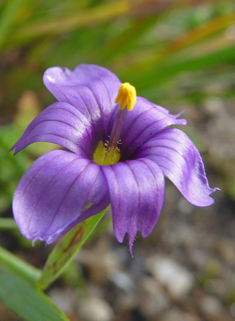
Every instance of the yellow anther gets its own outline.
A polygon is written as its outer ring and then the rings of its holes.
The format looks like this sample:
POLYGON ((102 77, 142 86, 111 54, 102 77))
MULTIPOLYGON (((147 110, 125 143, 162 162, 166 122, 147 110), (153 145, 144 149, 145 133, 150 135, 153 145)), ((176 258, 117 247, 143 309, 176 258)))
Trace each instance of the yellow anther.
POLYGON ((119 107, 122 111, 127 105, 127 110, 129 111, 133 110, 134 106, 136 102, 136 88, 128 83, 124 83, 120 86, 119 91, 115 100, 115 103, 119 103, 119 107))

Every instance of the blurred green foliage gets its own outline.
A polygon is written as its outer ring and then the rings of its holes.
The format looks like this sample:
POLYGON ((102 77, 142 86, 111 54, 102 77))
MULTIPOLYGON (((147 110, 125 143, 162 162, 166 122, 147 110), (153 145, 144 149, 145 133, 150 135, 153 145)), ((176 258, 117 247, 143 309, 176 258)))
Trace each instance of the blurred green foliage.
MULTIPOLYGON (((108 68, 117 74, 122 81, 128 81, 136 86, 138 94, 176 112, 181 110, 180 104, 198 106, 211 95, 226 101, 234 101, 235 69, 235 4, 233 0, 206 0, 202 1, 180 0, 84 0, 80 1, 74 0, 6 0, 0 2, 0 121, 1 125, 0 130, 0 212, 4 212, 10 205, 13 193, 18 181, 33 160, 53 147, 44 145, 28 148, 15 157, 7 151, 16 141, 32 118, 43 108, 55 100, 42 84, 42 75, 46 68, 57 65, 72 68, 81 63, 89 63, 98 64, 108 68), (208 90, 212 87, 217 90, 208 90)), ((230 175, 231 169, 229 174, 223 171, 228 180, 227 186, 232 190, 231 194, 235 195, 234 189, 235 175, 230 175)), ((215 166, 218 170, 220 164, 215 166)))

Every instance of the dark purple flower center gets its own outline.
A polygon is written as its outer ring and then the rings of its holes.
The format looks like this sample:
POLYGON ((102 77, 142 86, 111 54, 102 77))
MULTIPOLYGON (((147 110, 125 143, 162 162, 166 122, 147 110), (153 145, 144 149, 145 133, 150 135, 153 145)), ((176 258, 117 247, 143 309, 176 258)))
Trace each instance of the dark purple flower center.
POLYGON ((128 83, 123 83, 120 87, 116 98, 114 103, 119 103, 119 108, 111 133, 110 138, 106 142, 100 141, 97 146, 93 155, 93 161, 99 165, 111 165, 116 163, 120 160, 121 156, 120 150, 118 146, 120 143, 120 138, 125 121, 127 112, 133 110, 136 100, 136 88, 128 83))

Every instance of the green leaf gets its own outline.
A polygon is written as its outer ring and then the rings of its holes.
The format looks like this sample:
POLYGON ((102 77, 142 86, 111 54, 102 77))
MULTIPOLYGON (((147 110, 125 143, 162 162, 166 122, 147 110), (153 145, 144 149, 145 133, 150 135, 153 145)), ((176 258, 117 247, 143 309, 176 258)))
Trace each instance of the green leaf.
POLYGON ((74 228, 58 241, 55 247, 51 253, 43 269, 41 276, 38 281, 38 289, 46 289, 61 273, 77 252, 89 236, 105 213, 106 209, 98 214, 87 219, 76 226, 74 228))
POLYGON ((235 45, 227 47, 217 51, 210 52, 200 56, 192 57, 189 56, 184 58, 183 56, 176 58, 169 59, 169 60, 158 65, 153 66, 150 68, 144 68, 143 74, 141 71, 143 67, 136 65, 132 65, 129 69, 122 73, 120 78, 125 79, 126 75, 130 75, 129 78, 130 83, 135 83, 135 85, 139 90, 143 90, 150 87, 153 87, 153 83, 155 83, 155 86, 159 86, 170 79, 179 74, 185 72, 190 72, 200 70, 205 70, 220 65, 218 64, 232 63, 234 62, 235 52, 235 45), (139 66, 139 73, 134 76, 134 69, 136 70, 139 66))
POLYGON ((7 37, 10 31, 14 24, 16 17, 17 14, 20 9, 25 3, 27 1, 23 0, 10 0, 5 2, 5 5, 1 15, 0 24, 0 47, 7 37))
POLYGON ((0 265, 6 267, 8 271, 9 270, 16 274, 20 277, 24 279, 27 283, 35 287, 38 279, 40 275, 40 270, 34 267, 20 259, 5 249, 1 247, 0 248, 0 265))
POLYGON ((15 30, 14 36, 11 41, 11 42, 31 39, 39 36, 50 35, 56 35, 62 32, 69 31, 73 30, 80 27, 89 26, 106 22, 128 13, 132 10, 133 6, 132 2, 127 0, 121 0, 117 3, 113 2, 101 4, 96 6, 92 8, 87 9, 74 13, 70 13, 69 15, 65 13, 63 17, 58 17, 54 18, 52 17, 44 19, 38 22, 25 25, 19 29, 15 30))
POLYGON ((28 321, 40 321, 44 320, 57 321, 69 321, 65 315, 57 308, 47 296, 39 292, 18 276, 0 264, 0 301, 19 316, 28 321))

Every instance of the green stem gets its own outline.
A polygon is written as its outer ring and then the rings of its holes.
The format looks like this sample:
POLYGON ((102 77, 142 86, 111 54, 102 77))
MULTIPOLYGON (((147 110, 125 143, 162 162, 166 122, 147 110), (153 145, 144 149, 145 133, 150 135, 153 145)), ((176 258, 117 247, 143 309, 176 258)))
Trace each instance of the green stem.
POLYGON ((8 218, 0 218, 0 230, 13 229, 18 228, 16 223, 15 223, 14 219, 8 218))
POLYGON ((1 246, 0 249, 0 265, 2 265, 8 268, 22 278, 35 287, 38 279, 39 279, 41 272, 40 270, 35 268, 29 264, 23 261, 3 248, 1 246))

